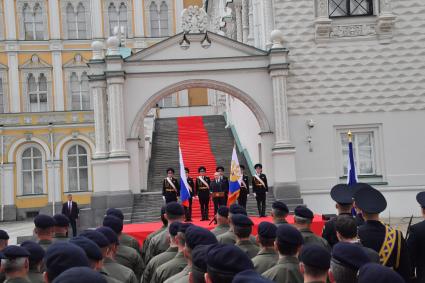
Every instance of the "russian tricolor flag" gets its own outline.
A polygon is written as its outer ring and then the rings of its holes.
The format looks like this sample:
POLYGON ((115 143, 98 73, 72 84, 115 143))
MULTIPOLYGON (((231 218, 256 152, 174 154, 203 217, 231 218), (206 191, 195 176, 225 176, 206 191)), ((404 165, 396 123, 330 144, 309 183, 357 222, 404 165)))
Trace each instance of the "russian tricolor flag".
POLYGON ((180 173, 180 196, 182 205, 186 207, 189 207, 189 201, 190 195, 189 186, 187 182, 187 177, 185 172, 185 168, 184 164, 181 149, 179 144, 179 153, 180 173))
POLYGON ((232 154, 231 167, 229 186, 228 205, 235 203, 239 196, 240 192, 240 185, 242 180, 242 176, 236 151, 236 146, 234 146, 232 154))

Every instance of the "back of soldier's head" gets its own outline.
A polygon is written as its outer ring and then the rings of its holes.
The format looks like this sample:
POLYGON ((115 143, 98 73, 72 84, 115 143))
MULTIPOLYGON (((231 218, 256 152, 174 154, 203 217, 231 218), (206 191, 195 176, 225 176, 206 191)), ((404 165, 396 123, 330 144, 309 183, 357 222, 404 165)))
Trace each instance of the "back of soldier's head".
POLYGON ((356 237, 357 235, 357 225, 355 219, 349 215, 339 215, 336 219, 335 224, 336 233, 337 231, 343 238, 347 239, 351 239, 356 237))
POLYGON ((357 281, 357 275, 358 271, 355 270, 347 267, 334 261, 331 261, 331 266, 330 268, 335 281, 335 283, 356 283, 357 281))

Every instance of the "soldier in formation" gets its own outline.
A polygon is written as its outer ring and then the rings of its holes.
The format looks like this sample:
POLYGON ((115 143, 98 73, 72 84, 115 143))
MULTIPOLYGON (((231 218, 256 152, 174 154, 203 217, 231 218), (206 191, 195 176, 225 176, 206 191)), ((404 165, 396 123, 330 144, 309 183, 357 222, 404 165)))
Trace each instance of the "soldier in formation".
POLYGON ((165 203, 173 202, 177 201, 180 194, 180 187, 178 182, 174 175, 175 172, 173 168, 169 168, 166 170, 167 176, 163 181, 163 184, 162 193, 165 203))
POLYGON ((200 206, 201 212, 201 221, 209 220, 209 211, 210 189, 210 183, 211 183, 210 179, 206 174, 206 169, 203 165, 197 169, 199 170, 198 171, 199 175, 196 180, 196 193, 199 199, 200 206))

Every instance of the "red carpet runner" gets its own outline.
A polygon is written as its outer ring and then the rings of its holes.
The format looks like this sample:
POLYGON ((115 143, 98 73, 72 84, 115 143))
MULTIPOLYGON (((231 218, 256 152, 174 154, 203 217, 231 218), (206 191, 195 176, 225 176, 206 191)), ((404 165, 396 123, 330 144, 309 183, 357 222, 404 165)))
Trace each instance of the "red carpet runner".
MULTIPOLYGON (((198 168, 202 166, 206 167, 207 175, 212 179, 214 179, 214 174, 216 167, 216 160, 211 150, 208 133, 204 126, 203 119, 201 116, 194 116, 190 117, 181 117, 177 118, 178 132, 178 137, 184 161, 185 167, 188 167, 190 171, 189 175, 195 180, 198 175, 198 168)), ((194 198, 192 206, 192 217, 195 221, 201 217, 199 201, 194 198)), ((210 218, 213 217, 213 205, 211 200, 209 210, 210 218)))

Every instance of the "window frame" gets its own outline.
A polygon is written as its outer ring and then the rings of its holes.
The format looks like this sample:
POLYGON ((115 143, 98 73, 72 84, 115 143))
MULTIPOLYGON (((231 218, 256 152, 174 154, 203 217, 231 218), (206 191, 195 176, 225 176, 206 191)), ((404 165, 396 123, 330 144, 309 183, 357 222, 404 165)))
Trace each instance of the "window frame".
POLYGON ((2 87, 0 91, 2 94, 3 104, 3 108, 0 107, 0 113, 8 113, 9 111, 9 101, 8 92, 9 88, 8 83, 8 67, 2 64, 0 64, 0 79, 2 82, 1 87, 2 87))
POLYGON ((85 111, 92 110, 92 105, 90 97, 90 88, 88 87, 86 93, 87 91, 88 104, 89 104, 87 108, 84 107, 83 92, 86 91, 82 89, 83 82, 82 78, 84 74, 87 76, 87 83, 88 81, 88 71, 84 70, 79 70, 81 71, 70 71, 69 74, 69 78, 70 102, 70 106, 72 111, 85 111), (72 75, 75 74, 77 78, 78 88, 77 93, 78 91, 79 101, 79 107, 78 109, 74 109, 74 105, 73 101, 74 95, 75 90, 73 90, 72 81, 72 75))
POLYGON ((91 8, 90 1, 84 0, 61 0, 61 6, 62 24, 62 31, 65 39, 72 40, 86 40, 91 39, 91 8), (67 27, 68 21, 67 9, 69 2, 72 6, 74 11, 75 18, 74 21, 77 28, 77 35, 78 33, 78 10, 77 10, 80 3, 83 4, 85 11, 85 26, 86 36, 82 39, 78 34, 77 38, 71 38, 69 34, 68 25, 67 27))
MULTIPOLYGON (((48 17, 47 8, 45 4, 47 2, 40 0, 17 0, 16 9, 17 18, 19 21, 19 28, 18 26, 19 34, 19 40, 34 41, 41 41, 48 40, 48 17), (41 14, 43 31, 43 35, 41 39, 37 39, 37 38, 29 40, 30 39, 26 39, 25 28, 25 23, 23 10, 25 5, 29 7, 32 12, 34 12, 34 6, 39 5, 41 9, 41 14)), ((33 31, 35 31, 36 36, 36 26, 35 17, 33 17, 33 31)))
POLYGON ((73 110, 72 99, 71 77, 72 73, 76 73, 77 77, 80 78, 84 72, 88 75, 89 73, 89 68, 87 64, 87 61, 83 58, 81 54, 76 54, 72 59, 63 65, 65 81, 66 87, 65 86, 66 95, 65 108, 69 111, 89 111, 93 110, 93 103, 92 98, 90 92, 90 87, 89 85, 88 92, 89 104, 89 108, 84 110, 73 110))
POLYGON ((152 32, 151 12, 150 8, 152 3, 156 4, 158 19, 158 24, 159 38, 163 37, 167 37, 172 35, 174 31, 173 30, 173 25, 172 21, 173 17, 172 4, 170 0, 145 0, 144 9, 148 34, 151 37, 153 37, 152 32), (162 35, 161 32, 162 28, 161 27, 161 8, 162 2, 166 4, 168 9, 167 13, 168 17, 168 28, 167 26, 168 34, 166 35, 162 35))
POLYGON ((20 146, 17 152, 16 156, 17 170, 18 174, 17 179, 17 187, 18 189, 17 193, 17 197, 24 197, 42 195, 47 195, 47 187, 46 168, 47 166, 46 161, 46 157, 44 149, 40 144, 34 142, 30 142, 20 146), (30 148, 35 148, 40 151, 41 155, 42 163, 41 169, 42 175, 42 193, 34 193, 34 184, 32 184, 32 194, 24 194, 23 170, 23 153, 30 148))
POLYGON ((373 0, 360 0, 363 1, 368 1, 371 8, 370 9, 369 13, 365 14, 355 15, 350 14, 351 3, 352 1, 356 1, 358 0, 342 0, 343 3, 345 1, 347 6, 347 15, 333 16, 329 15, 331 14, 330 8, 330 4, 332 0, 328 0, 328 17, 331 19, 345 18, 360 17, 367 17, 374 16, 375 14, 375 1, 373 0))
MULTIPOLYGON (((103 0, 103 8, 104 28, 104 35, 106 38, 112 35, 113 34, 110 34, 112 30, 110 26, 109 13, 109 7, 111 3, 113 3, 117 12, 118 18, 119 16, 119 10, 123 2, 126 6, 127 12, 126 10, 127 23, 125 32, 126 34, 126 38, 133 38, 133 12, 132 1, 126 0, 103 0)), ((119 17, 118 20, 119 22, 119 17)))
MULTIPOLYGON (((82 193, 93 192, 92 181, 92 173, 91 154, 90 147, 87 143, 82 140, 77 140, 69 142, 63 147, 62 151, 63 153, 63 173, 64 189, 64 193, 82 193), (87 171, 88 187, 87 191, 80 191, 82 190, 74 191, 70 191, 69 184, 69 168, 68 157, 70 149, 74 146, 79 146, 83 147, 86 151, 87 163, 87 171)), ((80 182, 79 179, 78 182, 80 182)))

